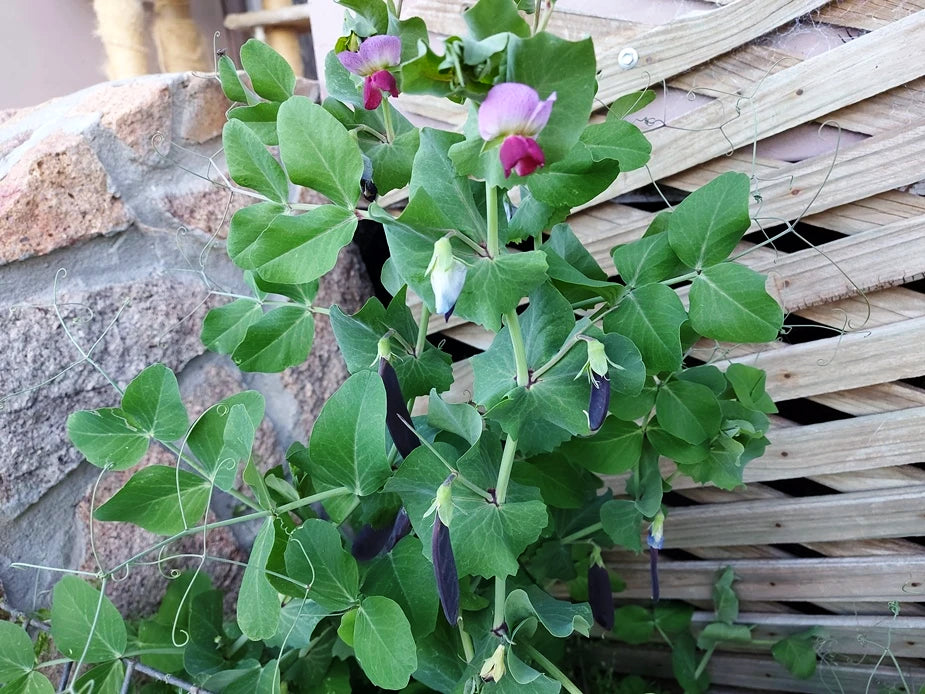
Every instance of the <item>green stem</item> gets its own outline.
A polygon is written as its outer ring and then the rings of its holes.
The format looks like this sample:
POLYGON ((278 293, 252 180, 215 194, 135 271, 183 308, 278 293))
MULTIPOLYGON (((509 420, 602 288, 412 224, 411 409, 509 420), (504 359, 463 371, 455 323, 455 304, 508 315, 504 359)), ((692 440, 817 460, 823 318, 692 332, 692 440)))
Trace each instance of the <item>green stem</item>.
POLYGON ((594 524, 573 533, 561 539, 561 544, 565 545, 576 541, 603 529, 601 521, 594 524))
POLYGON ((466 662, 469 663, 474 659, 474 649, 471 637, 464 629, 462 619, 457 623, 459 631, 466 662))
POLYGON ((712 644, 705 653, 698 666, 694 674, 694 680, 698 679, 702 674, 706 667, 715 649, 716 644, 712 644))
POLYGON ((516 309, 513 309, 504 314, 504 320, 510 332, 515 358, 517 385, 521 387, 525 387, 529 384, 530 378, 525 349, 525 345, 522 334, 516 309))
MULTIPOLYGON (((533 377, 534 381, 540 377, 564 358, 573 346, 577 344, 584 332, 584 329, 571 337, 549 361, 533 373, 533 377)), ((591 323, 587 325, 590 327, 591 323)))
POLYGON ((675 277, 664 280, 659 283, 669 285, 693 279, 700 275, 700 271, 695 271, 697 270, 675 277))
MULTIPOLYGON (((158 441, 161 445, 188 465, 198 474, 205 479, 211 481, 211 478, 200 465, 189 457, 182 453, 181 449, 170 443, 158 441)), ((254 501, 242 493, 232 488, 224 492, 254 511, 262 508, 254 501)))
POLYGON ((493 630, 499 629, 504 623, 504 611, 506 596, 506 577, 502 576, 496 576, 494 586, 494 607, 493 630))
POLYGON ((498 256, 500 250, 499 241, 498 207, 497 202, 497 188, 491 185, 486 181, 485 187, 486 197, 487 248, 488 255, 493 258, 498 256))
POLYGON ((509 436, 505 442, 495 491, 495 501, 499 507, 505 503, 508 485, 513 465, 517 444, 517 440, 509 436))
POLYGON ((227 654, 227 656, 229 659, 243 647, 249 640, 248 636, 242 633, 235 642, 231 646, 227 654))
POLYGON ((384 97, 382 101, 382 110, 384 125, 385 123, 387 141, 390 143, 394 142, 395 136, 392 119, 391 108, 388 97, 384 97))
POLYGON ((66 664, 71 662, 74 660, 70 658, 61 658, 42 662, 35 665, 36 669, 49 667, 66 664))
POLYGON ((220 521, 205 524, 184 530, 134 555, 128 559, 110 569, 109 574, 111 575, 132 564, 152 552, 160 549, 183 537, 198 533, 260 519, 294 510, 327 499, 352 493, 350 489, 343 486, 315 494, 279 507, 274 511, 264 510, 220 521))
POLYGON ((579 688, 560 670, 548 659, 534 647, 529 644, 524 644, 524 647, 534 660, 554 679, 558 681, 569 694, 583 694, 579 688))
POLYGON ((422 308, 417 339, 415 346, 415 354, 418 358, 422 355, 426 344, 429 322, 431 313, 427 307, 422 304, 422 308))

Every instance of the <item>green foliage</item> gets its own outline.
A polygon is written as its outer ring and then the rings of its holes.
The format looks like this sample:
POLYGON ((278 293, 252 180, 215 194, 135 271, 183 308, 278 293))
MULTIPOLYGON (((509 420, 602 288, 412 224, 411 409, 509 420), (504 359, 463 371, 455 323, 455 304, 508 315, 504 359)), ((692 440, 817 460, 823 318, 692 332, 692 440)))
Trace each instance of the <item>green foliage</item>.
MULTIPOLYGON (((645 167, 652 149, 641 131, 622 118, 652 101, 652 91, 628 95, 612 103, 606 121, 589 126, 597 71, 591 39, 569 42, 538 30, 514 0, 480 0, 463 14, 470 35, 446 37, 437 53, 421 20, 396 17, 394 2, 342 0, 349 13, 337 50, 355 50, 365 38, 388 33, 401 42, 401 64, 386 66, 403 92, 435 95, 469 105, 463 133, 414 126, 388 98, 376 111, 363 108, 363 75, 351 75, 333 53, 324 60, 329 98, 321 105, 294 94, 295 77, 283 58, 253 39, 242 47, 243 80, 225 55, 217 61, 222 89, 233 103, 222 138, 230 178, 257 202, 234 212, 226 246, 248 289, 208 312, 200 332, 203 344, 248 372, 278 372, 306 362, 318 320, 329 321, 351 377, 321 407, 306 444, 292 443, 286 465, 268 469, 251 451, 265 412, 263 396, 248 390, 211 405, 191 424, 174 374, 162 364, 147 368, 130 381, 118 406, 75 412, 68 420, 68 436, 90 463, 125 471, 143 459, 152 440, 168 446, 177 463, 143 467, 93 513, 97 521, 128 522, 165 537, 158 550, 189 534, 209 540, 209 502, 223 489, 241 505, 222 525, 252 521, 256 532, 232 616, 201 571, 175 577, 156 615, 127 627, 109 600, 87 582, 69 575, 56 584, 51 633, 63 655, 94 665, 78 682, 101 692, 118 690, 125 654, 215 692, 347 692, 367 686, 406 691, 541 693, 560 691, 560 640, 591 634, 587 572, 613 544, 639 553, 645 529, 660 522, 673 477, 663 479, 660 457, 670 458, 681 475, 726 489, 740 485, 745 464, 763 452, 773 406, 762 371, 748 366, 688 366, 685 352, 700 337, 737 343, 776 339, 783 311, 766 291, 764 277, 728 258, 751 224, 749 177, 725 173, 654 219, 644 236, 611 250, 620 277, 611 280, 565 220, 571 210, 608 189, 620 172, 645 167), (545 99, 556 93, 548 123, 535 136, 546 163, 528 176, 503 176, 497 141, 484 142, 479 133, 479 107, 494 84, 525 83, 545 99), (357 233, 360 218, 382 224, 391 255, 382 273, 392 301, 371 299, 355 313, 316 304, 319 284, 357 233), (484 352, 469 358, 475 386, 461 395, 448 354, 426 338, 438 303, 495 334, 484 352), (448 242, 456 272, 466 268, 457 296, 445 297, 433 251, 448 242), (408 186, 408 203, 398 216, 376 203, 356 208, 371 179, 380 194, 408 186), (500 646, 506 673, 493 683, 478 678, 484 663, 500 646), (458 599, 460 622, 448 625, 439 602, 458 599), (395 372, 399 387, 376 371, 384 355, 395 372), (398 451, 395 425, 415 428, 398 451), (555 581, 567 583, 571 599, 553 598, 555 581), (304 188, 327 198, 324 204, 305 203, 304 188), (427 395, 427 413, 411 418, 415 403, 427 395), (592 434, 588 411, 606 415, 592 434)), ((714 586, 715 621, 692 630, 692 607, 673 602, 619 607, 613 635, 632 644, 661 641, 671 644, 673 672, 687 692, 707 691, 706 665, 716 645, 752 642, 750 626, 738 623, 738 602, 727 570, 714 586)), ((48 692, 52 686, 36 671, 31 641, 19 628, 0 625, 0 677, 5 691, 48 692)), ((773 656, 799 676, 812 674, 810 635, 795 635, 776 643, 773 656)), ((144 558, 140 554, 99 577, 105 582, 144 558)), ((622 580, 611 571, 611 589, 622 590, 622 580)), ((628 680, 620 692, 645 686, 628 680)))

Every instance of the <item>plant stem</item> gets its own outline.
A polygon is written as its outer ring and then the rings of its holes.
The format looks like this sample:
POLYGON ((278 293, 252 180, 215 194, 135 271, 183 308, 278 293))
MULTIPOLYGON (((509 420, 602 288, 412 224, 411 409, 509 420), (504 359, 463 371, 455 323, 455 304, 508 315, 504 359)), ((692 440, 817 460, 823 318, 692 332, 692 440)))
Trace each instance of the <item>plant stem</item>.
POLYGON ((517 444, 517 440, 509 436, 506 440, 503 452, 495 492, 495 500, 498 506, 503 505, 506 499, 507 489, 513 465, 517 444))
POLYGON ((230 660, 249 640, 248 636, 245 634, 241 634, 235 642, 231 646, 228 651, 227 656, 230 660))
POLYGON ((499 629, 504 623, 504 609, 506 597, 506 577, 502 576, 495 577, 494 588, 494 607, 493 630, 499 629))
POLYGON ((552 678, 558 681, 569 694, 583 694, 579 688, 560 670, 540 652, 536 648, 529 644, 524 644, 524 647, 531 656, 552 678))
POLYGON ((395 136, 392 119, 391 108, 388 97, 382 99, 382 107, 383 119, 386 130, 386 137, 388 142, 391 143, 395 140, 395 136))
POLYGON ((596 523, 573 533, 561 539, 561 544, 569 544, 603 529, 603 526, 601 522, 596 523))
POLYGON ((698 666, 694 674, 694 678, 695 680, 699 678, 705 669, 715 649, 716 645, 712 644, 705 653, 698 666))
MULTIPOLYGON (((538 369, 533 374, 533 380, 537 379, 554 366, 566 356, 573 346, 577 344, 584 332, 583 330, 571 337, 560 349, 557 353, 550 358, 548 362, 538 369)), ((590 327, 591 323, 587 325, 590 327)))
POLYGON ((510 332, 515 358, 517 386, 526 387, 529 383, 530 377, 525 350, 525 346, 516 309, 513 309, 504 314, 504 320, 510 332))
MULTIPOLYGON (((182 453, 181 449, 170 443, 158 441, 161 445, 188 465, 198 474, 205 479, 211 481, 211 478, 199 464, 188 456, 182 453)), ((224 492, 229 495, 252 510, 262 510, 258 504, 242 493, 232 488, 224 492)))
POLYGON ((470 663, 474 657, 474 652, 473 643, 471 637, 464 629, 462 619, 457 623, 464 652, 467 663, 470 663))
POLYGON ((491 185, 486 181, 485 187, 486 199, 487 246, 488 255, 493 258, 498 256, 500 250, 499 241, 498 209, 497 204, 497 188, 491 185))
POLYGON ((415 346, 415 356, 420 357, 423 353, 426 343, 429 321, 431 314, 428 308, 422 304, 422 308, 417 339, 415 346))

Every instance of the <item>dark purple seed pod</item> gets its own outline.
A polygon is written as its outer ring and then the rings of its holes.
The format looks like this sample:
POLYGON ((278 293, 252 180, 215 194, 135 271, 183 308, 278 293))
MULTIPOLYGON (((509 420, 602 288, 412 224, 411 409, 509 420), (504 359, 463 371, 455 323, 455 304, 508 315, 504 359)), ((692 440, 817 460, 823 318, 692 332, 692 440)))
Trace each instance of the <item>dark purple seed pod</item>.
POLYGON ((374 202, 378 195, 378 190, 376 185, 371 179, 363 178, 360 183, 362 193, 365 199, 370 202, 374 202))
POLYGON ((588 568, 588 590, 589 602, 594 620, 607 631, 613 630, 614 625, 615 605, 609 577, 607 569, 593 562, 588 568))
POLYGON ((444 615, 450 625, 456 625, 459 617, 459 605, 460 599, 458 577, 454 554, 452 549, 449 530, 445 524, 436 515, 433 529, 432 542, 432 555, 438 594, 444 615))
POLYGON ((654 547, 650 547, 650 569, 652 592, 652 599, 656 604, 659 600, 659 589, 658 566, 658 549, 654 547))
POLYGON ((392 531, 392 526, 387 526, 380 528, 375 528, 370 525, 364 525, 357 533, 355 538, 351 547, 351 553, 356 560, 361 561, 370 561, 383 553, 384 548, 388 541, 392 531))
POLYGON ((384 547, 381 553, 387 553, 393 549, 401 539, 410 533, 411 529, 410 519, 405 508, 403 506, 398 512, 392 526, 390 534, 384 547))
POLYGON ((378 372, 384 384, 387 398, 386 424, 390 435, 399 453, 405 458, 420 445, 420 441, 412 428, 411 419, 406 403, 403 397, 397 375, 391 364, 385 358, 379 358, 378 372))
POLYGON ((610 384, 608 376, 601 376, 595 375, 591 380, 591 388, 588 412, 589 427, 592 433, 600 429, 607 415, 610 401, 610 384))

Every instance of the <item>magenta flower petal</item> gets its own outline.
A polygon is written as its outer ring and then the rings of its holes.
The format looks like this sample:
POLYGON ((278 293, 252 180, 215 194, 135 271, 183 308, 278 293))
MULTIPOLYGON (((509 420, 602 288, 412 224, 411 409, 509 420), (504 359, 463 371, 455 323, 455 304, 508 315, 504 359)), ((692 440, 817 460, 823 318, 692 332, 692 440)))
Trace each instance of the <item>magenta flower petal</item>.
POLYGON ((518 135, 511 135, 505 139, 501 146, 499 154, 506 178, 509 176, 512 170, 522 177, 528 175, 545 164, 545 155, 534 139, 518 135))
POLYGON ((401 62, 401 42, 398 37, 386 35, 380 35, 368 38, 360 46, 358 52, 344 51, 337 54, 337 58, 348 71, 361 76, 368 76, 385 69, 396 66, 401 62))
POLYGON ((478 115, 478 124, 481 137, 488 142, 502 136, 514 134, 535 137, 547 123, 556 97, 554 92, 547 100, 541 101, 537 92, 527 85, 516 83, 503 83, 492 87, 481 106, 478 115))

